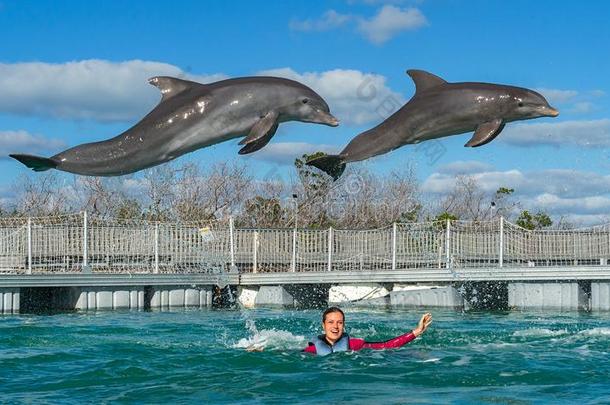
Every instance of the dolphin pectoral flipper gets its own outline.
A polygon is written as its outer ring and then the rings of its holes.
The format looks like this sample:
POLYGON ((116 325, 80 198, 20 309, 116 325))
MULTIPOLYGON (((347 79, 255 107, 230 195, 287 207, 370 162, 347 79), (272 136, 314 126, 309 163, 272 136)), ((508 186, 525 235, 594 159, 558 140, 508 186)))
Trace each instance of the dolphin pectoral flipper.
POLYGON ((22 154, 10 154, 9 156, 17 160, 25 165, 35 171, 45 171, 50 169, 57 168, 58 162, 52 159, 32 155, 22 154))
POLYGON ((464 145, 467 147, 476 147, 484 145, 490 142, 498 136, 503 129, 505 125, 501 119, 494 119, 494 120, 480 124, 477 128, 474 134, 470 140, 464 145))
POLYGON ((190 88, 195 87, 205 87, 202 84, 194 82, 167 76, 157 76, 149 79, 148 82, 156 87, 161 91, 162 95, 162 102, 190 88))
POLYGON ((344 171, 346 167, 346 163, 344 161, 344 157, 340 155, 327 155, 312 159, 306 162, 307 165, 315 167, 323 171, 333 178, 334 182, 341 176, 344 171))
POLYGON ((277 129, 277 123, 278 113, 275 111, 270 111, 258 121, 256 123, 251 129, 249 133, 243 140, 239 142, 239 145, 243 145, 251 143, 257 141, 262 138, 268 135, 274 127, 273 134, 277 129))
POLYGON ((247 143, 238 153, 241 155, 252 153, 259 150, 268 144, 271 139, 274 135, 277 130, 279 124, 276 122, 266 135, 254 141, 247 143))

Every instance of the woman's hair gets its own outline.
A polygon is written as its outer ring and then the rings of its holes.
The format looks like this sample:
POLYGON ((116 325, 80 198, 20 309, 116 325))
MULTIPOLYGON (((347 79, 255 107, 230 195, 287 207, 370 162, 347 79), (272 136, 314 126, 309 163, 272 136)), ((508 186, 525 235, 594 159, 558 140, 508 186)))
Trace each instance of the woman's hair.
POLYGON ((344 321, 345 321, 345 317, 344 313, 340 308, 336 307, 330 307, 324 311, 322 317, 322 321, 325 322, 326 316, 331 313, 337 313, 335 312, 341 313, 342 316, 344 321))

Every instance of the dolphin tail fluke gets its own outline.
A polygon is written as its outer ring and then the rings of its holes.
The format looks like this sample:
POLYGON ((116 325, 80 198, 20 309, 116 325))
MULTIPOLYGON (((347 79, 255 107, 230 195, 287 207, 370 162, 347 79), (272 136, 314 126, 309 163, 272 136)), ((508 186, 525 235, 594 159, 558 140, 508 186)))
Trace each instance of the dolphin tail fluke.
POLYGON ((312 159, 306 162, 307 165, 315 167, 323 171, 333 178, 335 181, 341 176, 344 171, 346 167, 346 163, 341 155, 327 155, 312 159))
POLYGON ((51 169, 56 168, 58 164, 55 160, 48 158, 40 157, 31 155, 19 154, 10 154, 9 156, 17 160, 25 165, 35 171, 45 171, 51 169))

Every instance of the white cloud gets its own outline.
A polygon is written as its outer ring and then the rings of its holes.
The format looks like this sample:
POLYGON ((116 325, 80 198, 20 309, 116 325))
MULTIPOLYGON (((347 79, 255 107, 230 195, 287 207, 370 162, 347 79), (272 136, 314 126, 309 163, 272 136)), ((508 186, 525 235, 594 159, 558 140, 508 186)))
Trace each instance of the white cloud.
POLYGON ((289 68, 282 68, 259 72, 259 74, 283 77, 295 80, 307 85, 320 94, 328 103, 333 114, 341 120, 342 124, 354 124, 358 125, 373 122, 382 121, 404 104, 405 100, 400 94, 392 91, 386 84, 386 80, 384 76, 352 70, 337 69, 323 72, 311 72, 299 73, 289 68))
MULTIPOLYGON (((596 173, 562 169, 548 169, 539 171, 523 172, 519 170, 497 171, 490 171, 475 173, 470 176, 475 179, 480 187, 486 192, 494 192, 500 187, 514 188, 520 195, 534 196, 546 193, 557 195, 564 198, 577 198, 610 193, 610 175, 606 176, 596 173)), ((422 186, 423 191, 442 195, 455 186, 455 174, 432 173, 424 182, 422 186)))
POLYGON ((58 139, 48 138, 28 133, 27 131, 20 130, 18 131, 0 131, 0 159, 8 158, 8 154, 13 153, 43 154, 51 152, 54 154, 66 148, 66 145, 64 141, 58 139))
POLYGON ((591 112, 595 110, 595 106, 593 103, 589 102, 576 102, 570 110, 570 112, 577 114, 585 114, 591 112))
POLYGON ((440 173, 451 174, 470 174, 489 171, 493 169, 493 166, 487 163, 482 162, 478 161, 456 161, 440 166, 438 169, 440 173))
POLYGON ((608 215, 610 212, 610 197, 606 196, 591 196, 571 198, 563 198, 553 194, 544 193, 531 198, 523 200, 525 205, 535 207, 548 212, 553 212, 557 215, 563 215, 575 213, 590 215, 608 215))
MULTIPOLYGON (((571 222, 581 224, 596 224, 607 221, 610 216, 610 177, 591 172, 560 169, 550 169, 546 170, 525 172, 517 170, 480 172, 469 175, 476 182, 480 189, 488 194, 492 194, 501 187, 514 188, 516 199, 521 202, 522 208, 534 211, 540 210, 548 212, 553 218, 565 217, 571 222)), ((430 194, 437 199, 453 190, 456 184, 456 177, 454 173, 433 173, 423 183, 421 188, 422 192, 430 194)))
MULTIPOLYGON (((355 24, 357 31, 373 44, 380 45, 402 32, 415 30, 428 24, 427 20, 423 13, 417 8, 409 8, 405 9, 388 4, 392 1, 385 1, 386 4, 378 10, 377 14, 369 18, 357 15, 339 13, 334 10, 328 10, 319 19, 292 20, 289 24, 289 28, 295 31, 326 31, 354 25, 355 24)), ((368 4, 373 4, 376 2, 372 1, 368 4)), ((394 1, 394 3, 400 3, 400 1, 394 1)))
POLYGON ((338 28, 347 24, 347 23, 354 18, 352 16, 338 13, 334 10, 327 10, 320 19, 296 20, 291 21, 289 25, 290 29, 297 31, 325 31, 338 28))
MULTIPOLYGON (((104 122, 111 121, 135 121, 145 115, 160 98, 159 91, 147 82, 148 78, 157 75, 167 75, 186 78, 204 83, 224 79, 226 75, 195 76, 187 75, 176 66, 155 62, 140 61, 112 62, 97 60, 87 60, 60 64, 34 63, 0 64, 0 87, 4 93, 0 100, 0 112, 28 115, 45 116, 67 119, 90 119, 104 122)), ((270 70, 260 73, 290 78, 307 84, 323 96, 337 115, 344 123, 361 124, 384 119, 404 103, 403 97, 386 86, 386 77, 357 71, 337 69, 323 72, 311 72, 300 74, 288 68, 270 70)))
POLYGON ((57 64, 36 62, 9 64, 0 64, 0 86, 2 93, 0 100, 0 111, 17 114, 44 116, 67 119, 90 119, 100 121, 130 121, 142 117, 160 98, 159 91, 147 83, 147 79, 153 76, 164 75, 183 77, 202 82, 216 81, 224 75, 198 76, 186 75, 180 68, 166 63, 136 60, 121 62, 112 62, 101 60, 84 60, 57 64))
POLYGON ((540 88, 534 89, 543 95, 547 100, 550 104, 559 103, 563 103, 568 101, 572 99, 578 95, 578 92, 574 90, 564 90, 556 89, 540 88))
POLYGON ((553 123, 519 124, 508 125, 499 138, 501 141, 518 146, 546 145, 553 146, 577 146, 591 148, 607 147, 610 146, 610 119, 569 121, 553 123))
POLYGON ((300 158, 305 153, 309 154, 317 152, 334 153, 338 152, 339 147, 331 145, 319 144, 321 145, 302 142, 280 142, 269 144, 259 151, 258 151, 247 156, 255 159, 262 160, 282 165, 287 165, 292 166, 296 158, 300 158))
POLYGON ((587 227, 599 225, 606 224, 610 223, 610 216, 606 214, 596 215, 598 214, 571 214, 567 216, 562 217, 568 220, 566 221, 575 227, 587 227))
POLYGON ((146 179, 141 176, 136 177, 129 177, 122 180, 121 185, 121 190, 125 192, 126 194, 131 195, 142 195, 146 192, 148 185, 146 179))
POLYGON ((402 9, 391 5, 386 5, 379 10, 377 15, 369 19, 361 19, 358 25, 359 31, 371 42, 375 44, 381 44, 387 41, 402 31, 415 30, 427 25, 427 19, 419 9, 415 8, 402 9))

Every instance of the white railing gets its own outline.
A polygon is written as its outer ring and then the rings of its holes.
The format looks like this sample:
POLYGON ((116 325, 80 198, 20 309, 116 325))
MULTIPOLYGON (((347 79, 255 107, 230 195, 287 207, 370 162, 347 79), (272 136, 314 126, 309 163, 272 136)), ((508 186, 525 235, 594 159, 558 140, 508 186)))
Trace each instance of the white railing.
POLYGON ((195 273, 237 271, 244 273, 402 270, 423 268, 430 269, 492 268, 548 266, 608 265, 610 258, 610 225, 571 230, 526 230, 501 218, 487 222, 456 221, 413 223, 397 223, 387 227, 372 230, 310 229, 239 229, 234 226, 233 220, 210 222, 171 223, 140 221, 106 220, 81 214, 40 218, 0 218, 0 273, 78 273, 84 270, 100 273, 195 273))

